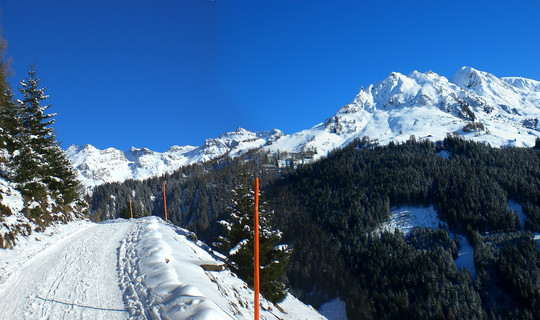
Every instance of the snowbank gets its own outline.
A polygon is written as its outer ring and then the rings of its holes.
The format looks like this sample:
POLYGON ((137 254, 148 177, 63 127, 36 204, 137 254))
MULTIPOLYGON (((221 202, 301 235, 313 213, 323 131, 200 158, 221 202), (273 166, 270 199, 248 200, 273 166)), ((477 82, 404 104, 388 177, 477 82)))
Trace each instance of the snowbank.
MULTIPOLYGON (((0 319, 17 318, 124 319, 253 319, 253 292, 246 283, 224 268, 219 254, 214 254, 203 242, 188 240, 189 232, 165 222, 156 216, 146 218, 126 220, 122 219, 110 220, 97 224, 82 220, 47 227, 43 233, 34 232, 29 237, 21 237, 19 244, 12 249, 0 249, 0 319)), ((313 309, 290 295, 281 303, 276 306, 261 297, 261 319, 326 319, 313 309)))
MULTIPOLYGON (((137 256, 127 260, 137 262, 138 266, 133 266, 144 277, 134 288, 139 296, 146 296, 146 306, 143 306, 149 316, 156 318, 171 319, 253 319, 253 291, 241 280, 228 270, 218 271, 205 271, 201 266, 213 265, 218 266, 224 264, 216 256, 204 248, 204 244, 200 242, 195 243, 187 238, 189 231, 172 225, 156 217, 148 217, 140 220, 140 227, 135 238, 136 247, 129 248, 129 240, 122 245, 126 247, 126 257, 131 253, 137 256)), ((285 300, 278 307, 261 297, 261 319, 324 319, 316 310, 304 304, 289 294, 285 300)), ((120 252, 125 252, 121 247, 120 252)))

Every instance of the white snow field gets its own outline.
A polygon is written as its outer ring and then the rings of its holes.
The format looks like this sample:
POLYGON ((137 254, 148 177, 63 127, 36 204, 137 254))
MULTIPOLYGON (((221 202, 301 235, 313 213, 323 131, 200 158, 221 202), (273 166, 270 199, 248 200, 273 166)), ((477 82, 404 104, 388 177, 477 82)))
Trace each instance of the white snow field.
POLYGON ((346 303, 338 298, 336 298, 324 304, 319 308, 319 312, 323 315, 329 320, 347 320, 346 313, 346 303))
MULTIPOLYGON (((216 271, 205 271, 201 266, 222 266, 222 261, 204 243, 191 241, 187 237, 189 232, 165 222, 156 216, 129 220, 118 219, 96 224, 84 220, 48 228, 45 233, 34 233, 27 238, 20 239, 14 249, 0 249, 0 319, 239 319, 253 319, 253 291, 241 280, 228 270, 216 271)), ((286 299, 277 306, 261 298, 261 319, 326 319, 313 308, 288 295, 286 299)))

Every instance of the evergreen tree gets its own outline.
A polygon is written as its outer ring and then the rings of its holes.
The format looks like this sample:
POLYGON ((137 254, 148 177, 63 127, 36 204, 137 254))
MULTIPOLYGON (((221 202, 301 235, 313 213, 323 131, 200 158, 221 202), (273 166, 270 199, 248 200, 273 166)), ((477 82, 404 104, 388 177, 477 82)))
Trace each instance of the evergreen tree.
MULTIPOLYGON (((253 213, 254 192, 248 182, 248 176, 243 174, 239 185, 233 191, 233 202, 227 221, 220 221, 226 228, 225 234, 221 236, 218 245, 227 252, 228 258, 237 275, 253 286, 254 280, 254 265, 253 254, 254 250, 253 213)), ((285 268, 289 261, 290 251, 286 245, 279 245, 282 236, 280 231, 272 228, 271 223, 273 212, 268 212, 265 208, 267 204, 260 200, 259 215, 259 221, 260 239, 259 243, 260 265, 260 288, 262 296, 275 303, 282 301, 285 297, 288 290, 283 280, 285 273, 285 268)))
POLYGON ((35 66, 31 65, 28 74, 28 78, 20 82, 20 91, 23 96, 21 103, 23 108, 23 122, 25 134, 29 136, 29 142, 36 151, 45 153, 55 142, 54 130, 52 126, 54 123, 54 116, 57 114, 47 114, 44 112, 52 106, 50 105, 42 105, 42 102, 50 97, 44 94, 45 88, 39 88, 39 80, 36 75, 35 66))
POLYGON ((5 179, 10 179, 12 175, 9 164, 10 162, 12 153, 17 149, 17 137, 22 129, 22 124, 20 120, 20 110, 19 105, 15 102, 13 94, 7 80, 9 70, 7 61, 5 58, 6 41, 0 37, 0 176, 5 179))
POLYGON ((71 164, 67 158, 64 152, 60 147, 56 141, 46 156, 48 164, 44 180, 50 190, 53 194, 53 198, 56 199, 59 204, 67 204, 72 203, 80 198, 79 192, 80 188, 79 182, 73 169, 71 164))
POLYGON ((43 101, 49 97, 44 93, 45 88, 39 88, 39 80, 36 75, 35 67, 31 66, 27 79, 20 83, 20 89, 23 99, 18 101, 20 105, 22 129, 19 139, 19 150, 15 153, 14 160, 16 172, 14 181, 19 184, 19 188, 24 194, 42 202, 46 201, 48 194, 59 204, 70 204, 79 198, 78 190, 79 186, 74 172, 64 153, 56 140, 53 127, 55 114, 47 114, 46 110, 52 105, 43 105, 43 101))
POLYGON ((44 94, 44 89, 39 89, 39 79, 36 78, 36 73, 33 65, 28 73, 28 79, 20 82, 20 90, 24 100, 17 100, 21 110, 20 119, 22 123, 22 130, 18 137, 18 150, 15 151, 13 160, 15 175, 13 180, 18 184, 18 189, 25 195, 31 197, 39 202, 43 202, 47 200, 48 189, 43 179, 46 170, 46 162, 44 156, 48 148, 52 143, 52 129, 48 126, 53 123, 51 121, 43 122, 44 119, 50 120, 51 116, 45 115, 44 111, 51 106, 41 107, 41 101, 47 98, 44 94))

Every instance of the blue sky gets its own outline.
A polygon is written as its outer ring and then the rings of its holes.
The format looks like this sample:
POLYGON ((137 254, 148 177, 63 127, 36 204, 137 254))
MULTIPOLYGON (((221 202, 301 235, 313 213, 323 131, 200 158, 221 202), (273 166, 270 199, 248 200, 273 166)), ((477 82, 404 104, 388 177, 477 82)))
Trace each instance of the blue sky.
POLYGON ((291 133, 312 127, 330 117, 343 105, 352 101, 359 88, 383 79, 394 70, 406 74, 416 70, 423 72, 430 70, 450 78, 464 64, 500 76, 520 76, 540 80, 540 4, 536 1, 427 1, 213 0, 105 0, 83 1, 61 0, 5 0, 0 3, 2 33, 8 42, 8 54, 12 60, 13 75, 10 79, 14 88, 26 75, 29 64, 35 63, 41 82, 50 96, 51 112, 58 112, 55 128, 64 148, 72 144, 91 144, 99 148, 113 147, 125 150, 132 146, 164 151, 173 145, 201 145, 206 138, 213 138, 240 126, 252 131, 278 129, 291 133))

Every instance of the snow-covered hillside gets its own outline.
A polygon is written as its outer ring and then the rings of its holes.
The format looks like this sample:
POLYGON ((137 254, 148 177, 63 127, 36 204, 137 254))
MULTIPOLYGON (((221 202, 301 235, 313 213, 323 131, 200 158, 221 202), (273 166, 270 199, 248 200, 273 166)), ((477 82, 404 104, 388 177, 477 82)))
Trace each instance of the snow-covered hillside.
MULTIPOLYGON (((38 202, 34 201, 25 204, 23 197, 20 191, 16 189, 15 184, 8 182, 0 177, 0 248, 10 248, 16 244, 22 236, 26 236, 35 231, 39 231, 42 227, 39 224, 38 220, 30 218, 32 215, 25 215, 24 210, 34 208, 40 205, 38 202)), ((58 207, 55 201, 49 198, 47 208, 49 213, 48 218, 52 221, 61 221, 66 222, 81 218, 82 214, 75 213, 76 209, 72 206, 73 212, 69 213, 58 212, 58 207)))
MULTIPOLYGON (((202 243, 188 240, 188 231, 168 224, 155 216, 134 220, 112 220, 97 224, 80 220, 50 227, 44 233, 34 233, 29 237, 20 239, 20 244, 12 250, 0 250, 0 319, 230 319, 253 319, 253 291, 242 281, 229 271, 206 271, 200 266, 220 266, 223 262, 202 243)), ((317 311, 289 295, 285 301, 276 306, 262 299, 261 319, 325 319, 317 311)))
POLYGON ((393 141, 405 141, 413 135, 418 139, 442 140, 449 134, 459 134, 468 139, 489 143, 494 146, 532 146, 540 133, 540 82, 518 77, 498 78, 494 75, 463 66, 450 80, 431 71, 423 73, 415 71, 408 75, 394 72, 385 79, 361 89, 352 102, 342 107, 329 119, 309 129, 286 135, 277 130, 267 132, 253 133, 240 128, 234 132, 225 134, 215 139, 209 139, 200 147, 187 146, 181 147, 175 146, 163 154, 144 149, 132 149, 125 153, 114 149, 98 150, 88 145, 83 147, 71 146, 68 150, 69 157, 79 172, 79 177, 88 188, 105 182, 122 181, 129 178, 141 179, 173 171, 184 165, 212 159, 226 154, 233 156, 242 154, 251 149, 261 149, 266 151, 295 154, 303 153, 303 157, 316 159, 336 148, 345 145, 354 139, 366 136, 383 144, 393 141))
POLYGON ((36 227, 26 216, 21 213, 24 207, 24 202, 21 193, 17 190, 8 182, 1 178, 0 179, 0 203, 3 211, 9 211, 9 214, 4 214, 0 215, 0 248, 8 248, 14 245, 16 236, 19 234, 27 235, 36 227))

